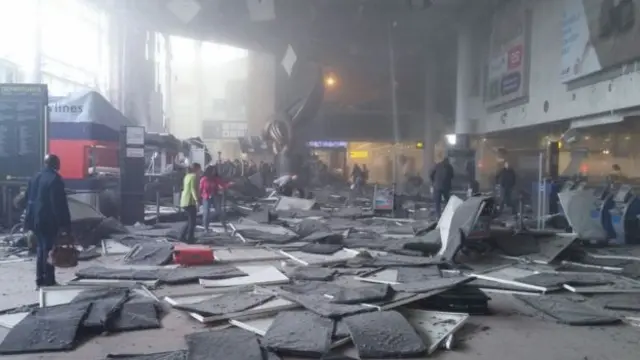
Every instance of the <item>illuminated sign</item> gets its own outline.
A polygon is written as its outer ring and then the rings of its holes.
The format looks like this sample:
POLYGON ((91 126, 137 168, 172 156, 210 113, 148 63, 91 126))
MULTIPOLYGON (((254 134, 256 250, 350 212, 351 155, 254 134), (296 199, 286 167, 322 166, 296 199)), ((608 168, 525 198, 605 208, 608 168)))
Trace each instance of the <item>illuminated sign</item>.
POLYGON ((312 148, 346 148, 347 146, 347 142, 341 141, 310 141, 312 142, 308 142, 308 146, 312 148))
POLYGON ((364 159, 368 158, 368 151, 350 151, 349 155, 351 159, 364 159))

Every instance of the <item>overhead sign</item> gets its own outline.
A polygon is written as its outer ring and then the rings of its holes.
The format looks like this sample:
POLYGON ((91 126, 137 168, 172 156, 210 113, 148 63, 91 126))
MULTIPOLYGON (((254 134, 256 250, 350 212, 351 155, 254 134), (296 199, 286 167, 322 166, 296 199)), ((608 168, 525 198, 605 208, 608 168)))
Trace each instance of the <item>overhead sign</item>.
POLYGON ((367 159, 368 157, 368 151, 350 151, 349 153, 349 157, 352 159, 367 159))
POLYGON ((318 148, 333 149, 346 148, 348 145, 348 143, 344 141, 310 141, 309 143, 308 141, 308 146, 312 148, 318 148))
POLYGON ((246 137, 248 130, 248 123, 243 121, 205 121, 203 124, 203 137, 208 140, 213 139, 236 139, 246 137))
POLYGON ((530 54, 529 41, 531 25, 531 14, 523 1, 519 0, 507 4, 495 13, 493 21, 487 79, 487 88, 485 92, 485 105, 489 108, 505 104, 522 98, 528 95, 529 79, 529 64, 530 54))
POLYGON ((48 136, 47 132, 48 126, 48 91, 46 85, 36 84, 0 84, 0 180, 19 180, 29 178, 42 168, 44 156, 47 151, 48 136))
POLYGON ((607 68, 637 59, 640 55, 640 42, 638 35, 640 28, 640 22, 638 18, 639 5, 637 1, 622 1, 600 0, 583 1, 563 0, 564 6, 562 25, 561 81, 566 82, 598 72, 607 68))

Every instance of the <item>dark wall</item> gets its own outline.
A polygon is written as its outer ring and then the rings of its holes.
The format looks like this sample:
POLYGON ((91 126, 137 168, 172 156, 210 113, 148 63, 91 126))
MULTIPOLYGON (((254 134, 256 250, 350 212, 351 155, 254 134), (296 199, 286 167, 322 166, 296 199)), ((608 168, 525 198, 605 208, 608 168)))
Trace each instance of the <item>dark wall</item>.
MULTIPOLYGON (((318 117, 304 129, 304 135, 311 141, 321 141, 325 140, 338 141, 361 141, 384 142, 395 142, 393 121, 390 114, 359 114, 335 113, 333 114, 322 114, 318 117)), ((399 116, 398 133, 398 137, 397 141, 418 141, 424 138, 424 128, 423 118, 418 115, 404 114, 399 116)))

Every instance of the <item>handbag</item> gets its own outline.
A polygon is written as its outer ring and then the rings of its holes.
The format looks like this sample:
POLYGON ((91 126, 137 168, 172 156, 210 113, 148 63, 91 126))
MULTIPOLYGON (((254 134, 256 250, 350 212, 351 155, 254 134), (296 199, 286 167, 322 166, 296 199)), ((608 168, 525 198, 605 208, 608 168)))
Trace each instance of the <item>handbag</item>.
POLYGON ((48 262, 55 267, 64 268, 70 268, 78 266, 78 255, 79 253, 74 244, 73 238, 68 234, 63 234, 58 236, 56 244, 52 250, 48 253, 48 262))

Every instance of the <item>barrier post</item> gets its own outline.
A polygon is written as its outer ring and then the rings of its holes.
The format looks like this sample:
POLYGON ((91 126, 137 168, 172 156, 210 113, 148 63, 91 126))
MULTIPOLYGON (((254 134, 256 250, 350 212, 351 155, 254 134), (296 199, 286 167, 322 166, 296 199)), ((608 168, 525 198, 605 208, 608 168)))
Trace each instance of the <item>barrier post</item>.
POLYGON ((156 211, 156 224, 160 223, 159 216, 160 218, 160 192, 158 188, 157 188, 155 193, 156 211))
POLYGON ((538 178, 537 205, 537 209, 536 213, 537 219, 537 229, 539 230, 543 228, 544 222, 542 218, 543 208, 545 200, 544 199, 544 193, 546 189, 544 182, 544 173, 545 163, 544 154, 542 151, 539 155, 538 164, 538 178))

